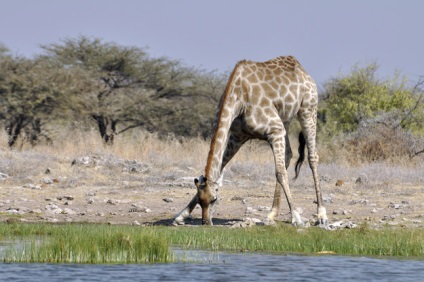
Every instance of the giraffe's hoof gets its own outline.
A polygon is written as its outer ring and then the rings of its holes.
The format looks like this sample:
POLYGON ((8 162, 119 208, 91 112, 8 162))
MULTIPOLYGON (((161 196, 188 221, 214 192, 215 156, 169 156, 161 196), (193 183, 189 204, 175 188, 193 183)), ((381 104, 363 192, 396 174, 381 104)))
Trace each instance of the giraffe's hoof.
POLYGON ((179 218, 175 218, 171 224, 174 226, 185 225, 185 223, 184 219, 179 218))
POLYGON ((292 225, 298 227, 304 227, 305 225, 302 219, 298 210, 296 210, 292 212, 292 225))
POLYGON ((327 229, 328 225, 329 227, 329 222, 328 218, 321 218, 317 220, 316 225, 323 228, 327 229))
POLYGON ((302 221, 300 221, 292 220, 292 225, 296 227, 306 227, 305 223, 302 221))

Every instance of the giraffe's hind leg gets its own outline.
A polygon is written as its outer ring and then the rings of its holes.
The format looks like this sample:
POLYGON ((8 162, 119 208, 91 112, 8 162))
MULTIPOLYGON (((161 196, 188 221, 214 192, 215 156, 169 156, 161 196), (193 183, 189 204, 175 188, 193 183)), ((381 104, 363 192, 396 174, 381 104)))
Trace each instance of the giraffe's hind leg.
POLYGON ((313 175, 315 189, 316 193, 317 201, 317 214, 318 220, 317 224, 321 226, 327 227, 329 222, 327 216, 326 209, 323 204, 322 194, 321 192, 320 181, 318 173, 318 164, 319 158, 316 149, 316 108, 315 111, 308 111, 302 112, 299 116, 300 123, 302 127, 303 132, 308 150, 308 157, 309 165, 313 175))
POLYGON ((289 187, 288 173, 287 173, 285 161, 286 157, 286 150, 285 137, 286 133, 283 127, 279 130, 276 130, 270 135, 268 139, 274 154, 275 165, 277 182, 276 184, 273 203, 271 211, 267 217, 269 220, 273 221, 275 217, 279 214, 280 210, 281 196, 281 187, 283 191, 284 191, 292 217, 292 225, 303 225, 302 220, 298 211, 295 207, 294 204, 289 187))

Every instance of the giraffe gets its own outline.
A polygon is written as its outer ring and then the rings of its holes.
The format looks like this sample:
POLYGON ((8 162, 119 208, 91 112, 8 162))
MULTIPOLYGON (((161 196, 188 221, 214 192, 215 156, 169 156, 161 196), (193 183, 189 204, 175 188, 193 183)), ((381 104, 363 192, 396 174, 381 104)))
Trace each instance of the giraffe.
POLYGON ((287 170, 292 156, 288 135, 290 121, 297 116, 301 126, 301 131, 299 135, 299 158, 295 167, 296 179, 304 159, 305 143, 308 149, 308 160, 313 176, 317 202, 318 224, 326 226, 328 222, 326 211, 323 203, 317 168, 319 158, 316 151, 316 127, 318 98, 316 84, 294 56, 281 56, 265 62, 256 62, 243 60, 237 63, 231 74, 219 104, 214 124, 214 135, 212 139, 205 169, 205 174, 194 180, 197 189, 197 193, 183 210, 174 217, 173 225, 184 225, 184 219, 188 217, 198 203, 202 209, 202 224, 212 225, 212 215, 218 199, 218 188, 222 185, 222 181, 224 168, 245 142, 252 139, 266 140, 270 145, 274 155, 276 179, 276 183, 272 208, 266 219, 271 222, 280 214, 281 190, 283 190, 290 210, 293 225, 303 225, 299 210, 295 205, 290 192, 287 170))

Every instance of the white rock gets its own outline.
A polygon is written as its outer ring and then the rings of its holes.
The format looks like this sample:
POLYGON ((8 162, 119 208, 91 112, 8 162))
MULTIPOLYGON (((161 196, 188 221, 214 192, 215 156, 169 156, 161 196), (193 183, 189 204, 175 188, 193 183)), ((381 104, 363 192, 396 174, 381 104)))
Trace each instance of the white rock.
POLYGON ((74 215, 77 213, 71 209, 67 208, 64 208, 62 212, 63 214, 74 215))
POLYGON ((133 225, 138 226, 142 225, 136 220, 133 222, 133 225))

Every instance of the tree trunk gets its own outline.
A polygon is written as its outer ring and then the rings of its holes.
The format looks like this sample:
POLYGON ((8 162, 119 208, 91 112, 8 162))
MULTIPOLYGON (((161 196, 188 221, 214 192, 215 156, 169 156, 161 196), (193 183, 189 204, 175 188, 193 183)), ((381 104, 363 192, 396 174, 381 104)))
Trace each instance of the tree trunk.
POLYGON ((117 120, 111 120, 111 122, 109 122, 108 118, 105 117, 101 115, 92 115, 93 119, 97 122, 99 130, 101 137, 105 144, 109 145, 113 145, 114 137, 116 133, 116 128, 117 120), (110 129, 108 129, 109 124, 110 125, 110 129))
POLYGON ((24 122, 25 118, 23 116, 19 116, 14 121, 8 122, 10 123, 6 126, 6 130, 7 132, 9 137, 8 140, 8 144, 10 148, 14 147, 16 143, 17 139, 21 133, 22 130, 24 126, 24 122))

